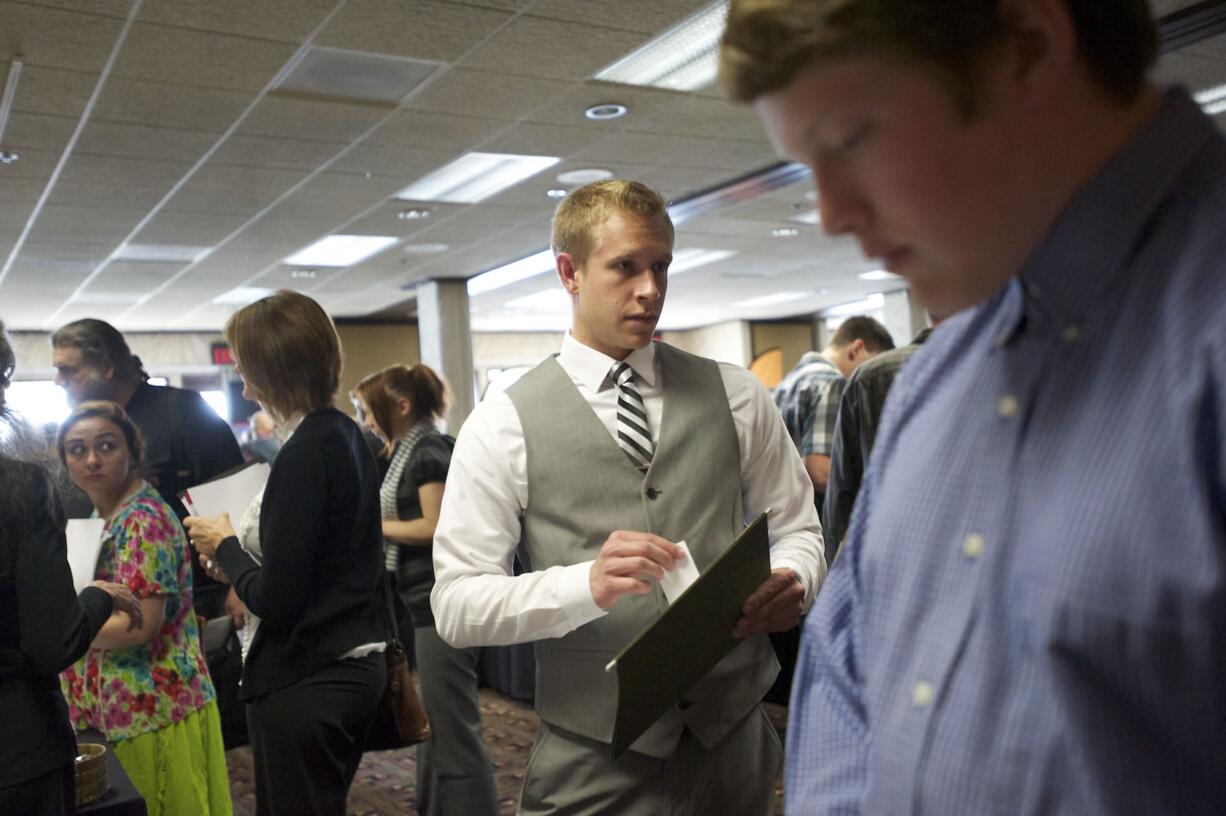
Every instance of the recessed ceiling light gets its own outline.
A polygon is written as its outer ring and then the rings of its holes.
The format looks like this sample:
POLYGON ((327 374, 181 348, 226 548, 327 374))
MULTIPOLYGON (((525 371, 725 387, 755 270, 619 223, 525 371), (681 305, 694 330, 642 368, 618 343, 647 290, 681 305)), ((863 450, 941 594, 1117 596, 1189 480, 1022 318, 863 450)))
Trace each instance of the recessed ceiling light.
POLYGON ((602 104, 594 105, 585 110, 585 117, 592 120, 609 120, 619 118, 623 116, 628 112, 628 108, 624 105, 613 103, 606 103, 602 104))
POLYGON ((789 291, 764 295, 739 302, 733 305, 743 308, 757 308, 795 301, 811 296, 813 292, 805 291, 789 291))
POLYGON ((7 165, 15 163, 19 158, 19 154, 13 151, 3 150, 5 151, 0 151, 0 165, 7 165))
POLYGON ((405 254, 416 255, 436 254, 444 252, 449 249, 449 245, 445 243, 419 243, 406 245, 402 248, 405 254))
POLYGON ((111 260, 158 262, 180 262, 193 263, 209 252, 211 247, 195 246, 131 243, 124 242, 116 251, 111 260))
POLYGON ((862 280, 868 281, 895 280, 901 277, 882 269, 860 273, 857 277, 862 280))
POLYGON ((573 170, 557 175, 557 181, 567 185, 580 185, 613 178, 614 174, 612 171, 606 169, 590 168, 573 170))
POLYGON ((427 209, 412 208, 402 210, 397 213, 397 217, 402 220, 425 220, 432 216, 431 210, 427 209))
POLYGON ((268 288, 240 286, 230 290, 212 299, 212 303, 216 305, 225 305, 244 306, 262 298, 272 294, 273 290, 268 288))
POLYGON ((776 228, 772 230, 772 236, 779 238, 786 238, 795 237, 800 234, 800 230, 796 228, 788 227, 784 228, 776 228))
POLYGON ((554 256, 551 249, 546 249, 534 254, 484 272, 468 280, 467 285, 468 294, 472 296, 486 292, 550 271, 554 269, 554 256))
POLYGON ((282 264, 291 265, 333 267, 347 267, 358 263, 380 252, 397 243, 399 239, 393 236, 335 234, 326 237, 285 258, 282 264))
POLYGON ((734 256, 736 252, 729 250, 717 250, 697 248, 687 248, 676 252, 669 267, 669 276, 678 274, 734 256))
POLYGON ((559 157, 546 156, 471 152, 432 172, 395 194, 395 198, 414 201, 433 201, 470 204, 482 201, 562 161, 559 157))
POLYGON ((595 79, 626 84, 651 86, 677 90, 695 90, 712 84, 716 76, 719 41, 724 29, 727 13, 727 0, 717 0, 627 55, 597 73, 595 79))
POLYGON ((547 196, 554 199, 560 199, 565 198, 568 193, 566 189, 551 189, 546 192, 547 196))
POLYGON ((882 308, 884 304, 884 296, 880 293, 872 293, 862 300, 842 304, 822 310, 821 314, 825 317, 849 316, 882 308))

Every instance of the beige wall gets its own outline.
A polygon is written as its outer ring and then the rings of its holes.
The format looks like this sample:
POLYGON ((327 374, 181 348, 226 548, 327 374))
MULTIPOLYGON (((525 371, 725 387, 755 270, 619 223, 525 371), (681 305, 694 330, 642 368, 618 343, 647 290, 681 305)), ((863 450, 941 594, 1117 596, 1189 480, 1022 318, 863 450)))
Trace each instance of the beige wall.
POLYGON ((746 367, 752 362, 749 328, 749 324, 739 320, 726 322, 691 330, 660 333, 663 340, 693 354, 746 367))
MULTIPOLYGON (((133 353, 140 357, 145 369, 155 376, 164 376, 182 373, 197 373, 222 369, 212 365, 210 347, 213 342, 225 342, 220 332, 177 332, 155 333, 130 332, 123 335, 133 353)), ((17 356, 17 380, 52 379, 50 334, 46 332, 11 332, 10 336, 17 356)))
POLYGON ((756 322, 752 324, 753 355, 754 357, 772 348, 780 348, 783 355, 783 369, 786 373, 796 364, 804 353, 814 349, 813 340, 812 323, 808 321, 802 322, 756 322))
POLYGON ((349 391, 365 376, 388 366, 399 363, 410 366, 420 362, 418 327, 414 324, 357 325, 341 324, 337 326, 344 352, 344 363, 337 403, 338 408, 352 415, 354 411, 348 397, 349 391))

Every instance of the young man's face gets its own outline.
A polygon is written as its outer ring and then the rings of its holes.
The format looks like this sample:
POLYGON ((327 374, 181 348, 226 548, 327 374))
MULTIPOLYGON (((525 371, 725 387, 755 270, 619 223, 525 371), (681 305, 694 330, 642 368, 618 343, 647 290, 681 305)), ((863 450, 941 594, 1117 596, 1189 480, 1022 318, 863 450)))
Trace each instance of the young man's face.
POLYGON ((1011 229, 1012 190, 1018 171, 1010 167, 1013 152, 1026 149, 1012 129, 1013 107, 1003 95, 1008 80, 986 77, 979 111, 969 120, 960 113, 950 92, 929 73, 913 65, 868 58, 850 58, 816 66, 797 75, 789 85, 756 101, 756 108, 778 151, 811 167, 819 194, 822 225, 828 233, 854 235, 866 255, 907 279, 920 302, 934 314, 945 316, 994 294, 1015 272, 1030 250, 1029 239, 1011 229))
POLYGON ((615 359, 623 359, 634 349, 645 347, 651 340, 663 306, 667 282, 667 270, 672 258, 673 235, 665 223, 623 213, 614 213, 598 228, 594 249, 589 257, 569 275, 564 269, 571 264, 570 255, 559 256, 559 271, 567 291, 577 297, 574 313, 572 332, 577 340, 615 359))

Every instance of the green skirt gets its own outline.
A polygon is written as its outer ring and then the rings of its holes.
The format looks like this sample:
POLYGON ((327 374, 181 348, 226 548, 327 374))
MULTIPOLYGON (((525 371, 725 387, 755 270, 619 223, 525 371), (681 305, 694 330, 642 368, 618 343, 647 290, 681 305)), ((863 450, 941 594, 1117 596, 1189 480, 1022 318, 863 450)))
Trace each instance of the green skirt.
POLYGON ((149 816, 232 816, 228 774, 216 701, 209 704, 168 728, 144 734, 115 744, 113 750, 122 767, 146 802, 149 816))

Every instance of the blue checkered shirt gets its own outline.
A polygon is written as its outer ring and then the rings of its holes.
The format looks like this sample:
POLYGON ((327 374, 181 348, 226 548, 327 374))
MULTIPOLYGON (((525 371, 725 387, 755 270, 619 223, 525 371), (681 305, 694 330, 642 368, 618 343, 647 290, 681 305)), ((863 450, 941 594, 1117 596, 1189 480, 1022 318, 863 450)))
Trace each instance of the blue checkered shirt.
POLYGON ((801 456, 815 455, 830 456, 838 408, 846 381, 837 367, 816 352, 811 351, 804 354, 793 369, 786 375, 774 391, 775 402, 783 416, 785 425, 801 456))
POLYGON ((1185 92, 1169 93, 1158 116, 1072 201, 1013 282, 989 301, 942 324, 895 382, 846 543, 807 621, 790 711, 785 803, 790 814, 1226 814, 1226 143, 1185 92))

